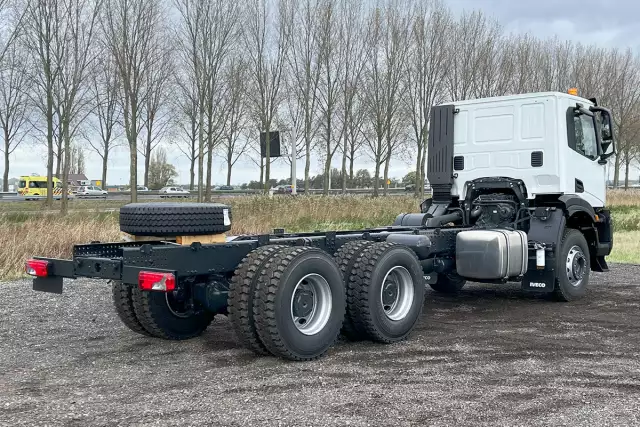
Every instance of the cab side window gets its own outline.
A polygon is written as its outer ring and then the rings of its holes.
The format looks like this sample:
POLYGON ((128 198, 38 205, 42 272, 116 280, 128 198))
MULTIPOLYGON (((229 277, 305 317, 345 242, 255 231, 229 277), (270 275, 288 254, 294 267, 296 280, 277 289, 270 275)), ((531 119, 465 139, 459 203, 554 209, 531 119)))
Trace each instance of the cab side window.
POLYGON ((568 112, 568 118, 567 122, 568 126, 568 140, 570 148, 583 156, 595 161, 598 157, 598 151, 596 135, 596 129, 592 118, 584 114, 576 115, 573 113, 573 109, 570 108, 568 112))

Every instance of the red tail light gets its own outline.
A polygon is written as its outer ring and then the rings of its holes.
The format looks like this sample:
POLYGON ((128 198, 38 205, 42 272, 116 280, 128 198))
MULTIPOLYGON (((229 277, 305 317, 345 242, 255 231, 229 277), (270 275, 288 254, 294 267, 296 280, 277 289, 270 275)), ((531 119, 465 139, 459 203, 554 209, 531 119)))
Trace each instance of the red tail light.
POLYGON ((175 289, 176 280, 174 274, 169 273, 142 271, 139 272, 138 281, 139 288, 144 291, 161 291, 165 292, 172 291, 175 289))
POLYGON ((37 260, 31 259, 26 262, 25 267, 25 272, 29 275, 37 277, 48 277, 48 267, 49 265, 48 261, 42 260, 37 260))

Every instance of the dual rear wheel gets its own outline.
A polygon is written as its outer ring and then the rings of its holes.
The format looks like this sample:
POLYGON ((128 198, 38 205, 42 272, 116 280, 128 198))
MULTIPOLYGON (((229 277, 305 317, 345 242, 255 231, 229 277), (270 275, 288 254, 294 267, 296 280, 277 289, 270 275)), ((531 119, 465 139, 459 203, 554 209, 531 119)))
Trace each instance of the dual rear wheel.
POLYGON ((388 344, 403 339, 410 333, 421 314, 424 296, 424 284, 421 267, 413 251, 406 247, 392 244, 355 241, 346 244, 332 257, 321 249, 310 247, 289 247, 267 246, 255 250, 246 257, 236 271, 229 291, 229 315, 236 334, 243 345, 258 354, 269 354, 289 360, 311 360, 323 356, 339 337, 341 331, 351 339, 367 339, 388 344))

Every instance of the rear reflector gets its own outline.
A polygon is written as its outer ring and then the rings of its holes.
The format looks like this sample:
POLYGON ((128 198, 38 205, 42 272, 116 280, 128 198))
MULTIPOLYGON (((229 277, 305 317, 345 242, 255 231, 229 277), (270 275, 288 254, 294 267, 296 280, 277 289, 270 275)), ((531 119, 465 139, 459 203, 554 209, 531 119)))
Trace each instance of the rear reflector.
POLYGON ((48 261, 42 260, 32 260, 27 261, 25 265, 25 272, 29 275, 37 277, 48 277, 48 268, 49 264, 48 261))
POLYGON ((175 288, 175 275, 169 273, 142 271, 139 272, 138 281, 139 288, 144 291, 173 291, 175 288))

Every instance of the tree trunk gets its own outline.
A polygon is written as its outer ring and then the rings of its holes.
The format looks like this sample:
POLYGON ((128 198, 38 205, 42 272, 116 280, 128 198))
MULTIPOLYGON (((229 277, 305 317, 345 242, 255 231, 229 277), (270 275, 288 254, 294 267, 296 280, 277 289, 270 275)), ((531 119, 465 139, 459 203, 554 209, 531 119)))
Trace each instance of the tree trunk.
POLYGON ((310 176, 309 178, 310 172, 310 153, 311 141, 306 141, 305 147, 306 151, 305 156, 305 167, 304 184, 305 194, 309 194, 310 184, 310 176))
POLYGON ((619 183, 619 179, 620 161, 620 155, 616 153, 615 157, 614 168, 614 187, 618 188, 619 183))
POLYGON ((389 188, 388 181, 388 177, 390 162, 391 157, 391 153, 389 152, 385 161, 384 174, 383 191, 383 195, 386 196, 388 195, 388 186, 389 188))
POLYGON ((201 101, 199 116, 199 125, 200 123, 198 141, 199 145, 198 150, 198 195, 197 200, 199 203, 203 202, 204 194, 203 190, 204 184, 204 143, 204 108, 201 101))
POLYGON ((3 192, 8 192, 9 166, 10 168, 9 155, 10 155, 9 150, 10 146, 9 145, 10 142, 8 129, 5 127, 4 132, 5 149, 4 152, 4 162, 3 185, 3 192))
POLYGON ((265 150, 264 171, 265 169, 264 176, 264 193, 267 194, 269 190, 270 168, 270 123, 265 123, 265 133, 266 131, 265 140, 265 150))
POLYGON ((349 173, 350 181, 353 183, 355 177, 354 172, 354 165, 355 151, 355 147, 353 143, 350 148, 349 169, 349 173))
POLYGON ((327 160, 326 158, 324 167, 323 188, 323 195, 328 195, 330 191, 329 192, 331 183, 330 185, 331 163, 331 159, 327 154, 327 160))
POLYGON ((232 185, 230 184, 232 172, 232 163, 233 159, 232 158, 233 153, 231 151, 230 155, 228 152, 227 163, 227 174, 226 185, 228 186, 232 185))
POLYGON ((205 198, 205 202, 211 202, 211 191, 212 177, 212 173, 211 168, 212 170, 213 147, 209 146, 207 157, 207 170, 206 177, 205 198))
POLYGON ((137 200, 137 125, 137 107, 136 100, 132 100, 131 105, 131 120, 129 124, 129 130, 128 135, 130 150, 130 182, 131 202, 136 204, 137 200))
POLYGON ((423 144, 422 162, 419 170, 421 175, 420 186, 420 197, 424 198, 425 197, 424 190, 424 185, 426 177, 426 169, 425 169, 427 157, 427 148, 428 146, 426 138, 423 144))
MULTIPOLYGON (((380 161, 376 160, 375 172, 374 177, 374 186, 373 197, 378 197, 379 195, 378 187, 379 185, 380 161)), ((379 159, 379 155, 378 158, 379 159)))
POLYGON ((418 143, 417 146, 416 172, 415 177, 415 184, 414 195, 419 198, 420 194, 420 189, 424 186, 421 183, 421 177, 422 179, 420 167, 422 163, 422 143, 418 143))
POLYGON ((624 189, 627 190, 628 190, 629 182, 629 175, 630 163, 630 159, 628 155, 625 158, 625 170, 624 189))
POLYGON ((264 159, 261 155, 260 172, 260 182, 259 180, 260 185, 264 187, 265 183, 264 182, 264 159))
POLYGON ((53 99, 52 94, 48 90, 47 99, 47 142, 48 146, 47 169, 47 197, 46 204, 49 208, 53 206, 53 163, 54 159, 53 140, 53 99))
POLYGON ((70 124, 66 118, 62 124, 63 133, 64 137, 64 158, 62 178, 61 212, 60 214, 64 216, 68 214, 68 185, 69 169, 71 165, 71 155, 69 129, 70 124))
POLYGON ((106 191, 107 183, 107 179, 108 159, 108 154, 109 154, 108 150, 105 150, 103 158, 102 173, 102 189, 106 191))
POLYGON ((342 174, 342 193, 346 195, 347 183, 347 143, 348 145, 347 138, 347 133, 345 132, 343 148, 342 162, 342 166, 341 170, 342 174))
POLYGON ((148 138, 145 149, 144 181, 144 186, 148 188, 149 182, 149 171, 150 165, 151 147, 149 138, 148 138))
POLYGON ((196 162, 195 149, 193 153, 192 152, 192 157, 190 161, 190 191, 194 191, 195 177, 195 164, 196 162))

